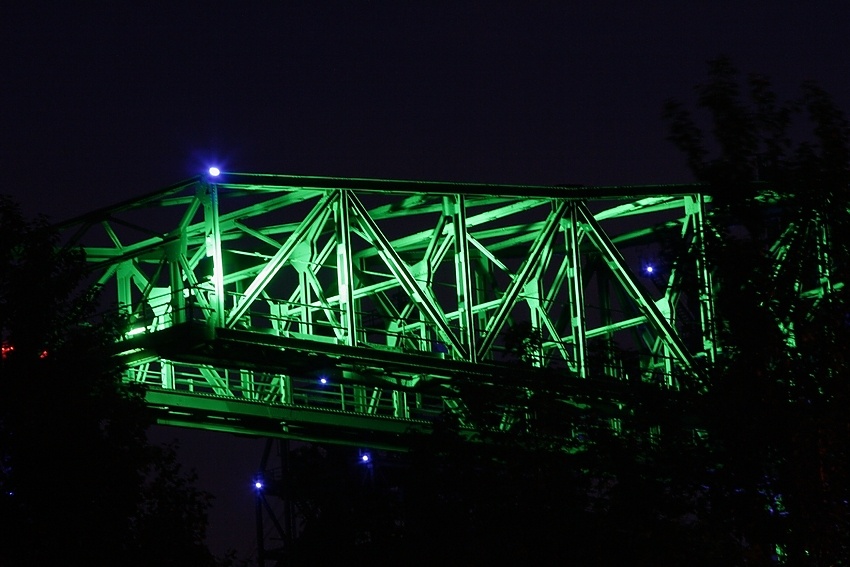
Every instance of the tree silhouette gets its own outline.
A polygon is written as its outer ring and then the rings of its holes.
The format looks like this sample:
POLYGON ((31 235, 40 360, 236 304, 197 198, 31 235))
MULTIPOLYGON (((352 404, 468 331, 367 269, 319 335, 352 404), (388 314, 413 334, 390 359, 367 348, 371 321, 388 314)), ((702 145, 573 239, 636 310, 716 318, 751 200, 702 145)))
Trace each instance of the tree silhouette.
POLYGON ((214 565, 214 560, 203 544, 208 496, 194 487, 192 476, 181 471, 172 448, 149 445, 144 432, 151 422, 140 389, 123 382, 109 350, 120 329, 120 321, 109 317, 95 317, 98 306, 96 290, 87 285, 84 259, 78 251, 60 249, 56 236, 44 220, 26 221, 12 200, 0 196, 0 339, 3 349, 0 372, 0 564, 9 565, 85 564, 90 565, 214 565))
POLYGON ((713 512, 709 518, 739 542, 736 564, 767 564, 784 559, 795 565, 840 565, 850 554, 848 491, 850 420, 844 408, 850 391, 850 375, 847 363, 848 307, 845 287, 850 264, 848 222, 850 218, 850 132, 846 119, 823 90, 812 84, 804 84, 799 98, 781 104, 766 78, 752 74, 744 84, 728 58, 711 61, 708 81, 696 87, 697 107, 712 129, 708 137, 682 103, 668 102, 663 113, 670 123, 670 139, 685 153, 690 167, 715 200, 708 245, 718 291, 716 308, 723 354, 712 371, 708 394, 702 401, 702 422, 707 431, 713 463, 707 484, 713 512))

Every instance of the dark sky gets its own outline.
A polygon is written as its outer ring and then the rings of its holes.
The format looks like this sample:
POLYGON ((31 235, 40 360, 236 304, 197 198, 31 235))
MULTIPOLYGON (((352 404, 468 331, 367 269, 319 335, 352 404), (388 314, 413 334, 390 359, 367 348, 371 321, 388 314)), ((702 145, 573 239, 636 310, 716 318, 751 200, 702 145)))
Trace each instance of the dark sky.
MULTIPOLYGON (((588 2, 146 2, 87 2, 18 2, 0 9, 0 192, 14 195, 28 212, 63 219, 174 183, 216 163, 232 171, 542 184, 635 184, 691 181, 681 156, 666 140, 659 110, 669 97, 692 101, 692 86, 706 77, 706 61, 725 52, 743 72, 757 71, 772 78, 781 96, 791 97, 802 80, 814 80, 832 94, 846 113, 850 106, 850 3, 779 0, 631 1, 588 2)), ((246 484, 261 455, 258 444, 172 430, 164 434, 182 436, 184 461, 198 467, 202 483, 218 494, 211 533, 216 551, 233 546, 250 555, 253 541, 253 502, 246 484)))

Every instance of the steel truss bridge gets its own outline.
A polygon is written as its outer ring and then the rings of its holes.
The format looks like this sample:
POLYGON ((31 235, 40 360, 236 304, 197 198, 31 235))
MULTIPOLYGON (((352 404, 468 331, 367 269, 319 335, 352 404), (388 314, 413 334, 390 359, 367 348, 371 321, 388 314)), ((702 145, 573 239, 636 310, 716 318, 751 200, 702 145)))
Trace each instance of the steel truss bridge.
MULTIPOLYGON (((130 322, 117 353, 126 364, 126 380, 145 384, 146 398, 161 423, 260 436, 399 448, 407 431, 430 431, 437 416, 451 413, 470 434, 475 430, 455 383, 462 378, 498 388, 505 383, 545 381, 563 402, 579 405, 605 400, 628 412, 630 390, 650 385, 663 393, 699 389, 701 371, 717 357, 713 289, 703 244, 710 201, 696 185, 565 187, 474 184, 229 173, 197 177, 136 199, 88 214, 63 225, 70 244, 83 246, 97 281, 130 322)), ((498 428, 510 429, 514 413, 507 407, 498 428)))

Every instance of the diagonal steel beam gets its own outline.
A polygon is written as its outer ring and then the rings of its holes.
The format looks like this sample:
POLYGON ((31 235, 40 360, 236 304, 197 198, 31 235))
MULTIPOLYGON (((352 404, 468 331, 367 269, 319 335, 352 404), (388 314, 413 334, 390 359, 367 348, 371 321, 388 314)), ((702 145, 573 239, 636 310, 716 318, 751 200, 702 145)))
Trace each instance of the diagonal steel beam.
POLYGON ((494 316, 489 320, 484 333, 484 337, 479 346, 477 354, 478 359, 482 360, 495 341, 497 334, 504 324, 521 291, 528 282, 530 277, 538 267, 538 262, 544 250, 550 245, 558 227, 561 219, 565 214, 567 207, 566 201, 559 201, 552 212, 551 212, 542 229, 533 243, 528 256, 506 291, 494 316))
POLYGON ((227 318, 226 327, 230 328, 248 309, 280 269, 288 260, 298 243, 302 241, 315 223, 322 219, 326 219, 330 213, 331 205, 339 196, 339 191, 330 191, 324 195, 291 235, 278 250, 261 271, 248 286, 237 304, 230 312, 227 318))
POLYGON ((413 276, 410 270, 393 248, 390 242, 377 225, 355 194, 349 194, 350 204, 359 219, 361 227, 376 248, 395 277, 436 327, 443 339, 450 343, 463 359, 467 358, 468 354, 464 346, 448 325, 445 315, 436 303, 432 300, 431 295, 413 276))
POLYGON ((663 315, 656 304, 637 282, 637 278, 627 264, 622 255, 612 242, 584 203, 576 204, 578 213, 584 224, 583 230, 599 251, 621 285, 623 289, 635 302, 640 310, 646 317, 649 324, 664 337, 666 344, 673 355, 687 368, 693 372, 697 372, 697 366, 692 356, 685 346, 678 334, 663 315))

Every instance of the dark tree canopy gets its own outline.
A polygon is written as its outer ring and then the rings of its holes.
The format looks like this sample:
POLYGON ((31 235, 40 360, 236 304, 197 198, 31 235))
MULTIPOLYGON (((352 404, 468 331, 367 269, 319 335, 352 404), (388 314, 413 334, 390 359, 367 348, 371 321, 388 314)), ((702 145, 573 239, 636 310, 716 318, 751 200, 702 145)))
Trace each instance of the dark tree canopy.
POLYGON ((698 113, 695 117, 678 101, 665 105, 671 139, 685 154, 692 170, 714 198, 714 213, 707 239, 717 292, 717 321, 723 353, 714 368, 702 411, 714 465, 708 481, 714 516, 740 538, 741 564, 765 564, 782 559, 796 565, 836 565, 850 557, 850 417, 845 410, 850 391, 850 368, 846 359, 850 335, 850 308, 844 283, 850 274, 850 129, 844 115, 821 88, 807 82, 797 99, 781 103, 766 78, 755 74, 742 81, 728 58, 711 61, 708 81, 696 87, 698 113), (709 123, 712 136, 705 136, 697 124, 709 123))
POLYGON ((3 346, 0 379, 0 565, 202 565, 215 563, 203 543, 208 496, 195 488, 192 477, 179 469, 173 448, 149 445, 145 432, 151 422, 140 390, 123 382, 109 350, 121 322, 109 317, 96 317, 96 291, 87 285, 84 259, 78 252, 59 248, 57 238, 43 220, 26 221, 12 201, 0 197, 0 340, 3 346))

